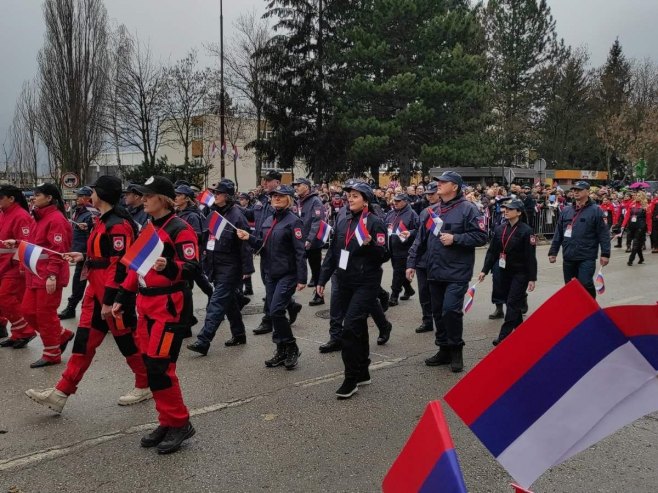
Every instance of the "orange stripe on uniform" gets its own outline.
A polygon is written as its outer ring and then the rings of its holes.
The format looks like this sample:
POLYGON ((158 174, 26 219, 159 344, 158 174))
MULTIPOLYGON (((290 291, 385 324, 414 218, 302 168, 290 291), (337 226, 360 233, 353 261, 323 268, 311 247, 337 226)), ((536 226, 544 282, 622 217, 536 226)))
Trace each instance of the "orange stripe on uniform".
POLYGON ((159 356, 164 357, 168 356, 170 351, 174 336, 172 332, 166 332, 163 336, 163 338, 160 346, 160 350, 158 354, 159 356))

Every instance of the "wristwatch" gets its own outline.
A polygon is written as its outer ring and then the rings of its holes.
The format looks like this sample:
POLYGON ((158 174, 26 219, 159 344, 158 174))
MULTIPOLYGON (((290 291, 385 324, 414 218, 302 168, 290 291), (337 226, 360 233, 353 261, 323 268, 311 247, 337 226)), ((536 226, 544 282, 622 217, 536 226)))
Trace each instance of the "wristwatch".
POLYGON ((55 275, 50 275, 46 278, 49 280, 56 280, 57 278, 57 276, 55 275))

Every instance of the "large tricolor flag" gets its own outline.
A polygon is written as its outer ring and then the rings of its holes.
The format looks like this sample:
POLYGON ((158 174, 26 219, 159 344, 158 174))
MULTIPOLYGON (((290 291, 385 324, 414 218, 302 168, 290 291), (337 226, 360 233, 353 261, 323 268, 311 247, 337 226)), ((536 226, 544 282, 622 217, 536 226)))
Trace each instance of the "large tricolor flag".
POLYGON ((222 233, 228 223, 226 219, 220 214, 216 211, 212 211, 214 212, 209 216, 208 221, 208 229, 210 233, 215 239, 219 240, 222 233))
POLYGON ((38 277, 40 277, 37 271, 37 263, 41 256, 42 256, 43 248, 25 241, 20 241, 17 249, 16 256, 19 262, 32 273, 38 277))
POLYGON ((543 472, 582 451, 624 426, 645 415, 658 409, 658 305, 614 307, 602 310, 577 280, 573 280, 552 297, 474 368, 445 396, 445 400, 522 487, 528 488, 543 472))
POLYGON ((361 216, 355 230, 355 236, 360 247, 366 241, 368 235, 368 231, 366 227, 365 218, 361 216))
POLYGON ((329 224, 324 221, 321 221, 320 224, 316 238, 324 243, 326 243, 328 240, 333 229, 329 224))
POLYGON ((203 206, 208 207, 212 206, 214 203, 214 195, 210 191, 206 189, 199 195, 198 200, 203 206))
POLYGON ((160 257, 164 249, 164 245, 157 233, 153 224, 149 222, 142 229, 136 241, 129 248, 121 260, 122 264, 135 271, 142 276, 146 276, 155 263, 158 257, 160 257))
POLYGON ((428 404, 422 417, 401 452, 384 479, 382 487, 384 493, 432 492, 437 493, 463 493, 467 492, 452 439, 439 401, 433 401, 428 404))

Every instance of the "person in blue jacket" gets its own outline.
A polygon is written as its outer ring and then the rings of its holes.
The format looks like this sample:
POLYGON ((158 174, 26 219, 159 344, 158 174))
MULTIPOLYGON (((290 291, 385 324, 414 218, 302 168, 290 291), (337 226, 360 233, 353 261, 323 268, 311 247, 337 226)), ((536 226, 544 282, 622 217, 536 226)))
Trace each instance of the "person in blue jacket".
POLYGON ((424 361, 429 366, 449 365, 453 372, 463 372, 463 310, 464 298, 473 274, 476 247, 485 245, 488 238, 484 220, 476 205, 465 198, 462 192, 463 180, 457 172, 446 171, 437 178, 437 192, 441 200, 438 206, 435 229, 422 228, 417 236, 417 257, 410 256, 407 263, 407 276, 411 280, 415 273, 417 259, 426 252, 427 272, 430 290, 433 319, 437 330, 435 343, 440 349, 434 356, 424 361))
POLYGON ((398 299, 407 300, 416 293, 405 275, 408 253, 415 239, 418 227, 419 219, 417 214, 410 205, 411 199, 407 194, 397 194, 393 200, 393 207, 386 216, 385 221, 388 232, 388 244, 391 257, 391 264, 393 268, 393 274, 389 306, 398 306, 398 299), (400 293, 404 287, 404 294, 400 299, 400 293))
POLYGON ((265 362, 266 367, 275 367, 283 365, 289 370, 294 369, 297 365, 300 352, 291 328, 291 324, 286 315, 286 310, 296 290, 300 291, 306 287, 307 279, 306 255, 302 230, 303 226, 302 220, 291 210, 294 200, 294 191, 291 186, 279 185, 270 194, 274 214, 267 217, 252 236, 246 229, 238 229, 237 234, 239 239, 248 241, 261 257, 261 266, 266 293, 267 314, 270 318, 273 330, 273 341, 276 345, 276 350, 272 358, 265 362))

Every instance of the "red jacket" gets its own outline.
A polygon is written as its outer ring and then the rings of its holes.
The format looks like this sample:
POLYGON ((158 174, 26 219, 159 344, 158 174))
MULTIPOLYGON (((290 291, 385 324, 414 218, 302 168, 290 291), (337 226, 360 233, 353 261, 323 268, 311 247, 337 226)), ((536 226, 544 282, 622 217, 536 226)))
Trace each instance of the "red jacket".
MULTIPOLYGON (((30 214, 17 203, 13 203, 7 210, 0 212, 0 240, 23 240, 27 241, 34 224, 34 220, 30 214)), ((0 252, 0 279, 17 278, 23 275, 19 269, 19 265, 18 261, 13 259, 14 254, 7 252, 0 252)), ((6 250, 1 245, 0 250, 6 250)))
MULTIPOLYGON (((35 226, 30 233, 27 241, 36 245, 58 252, 65 253, 70 251, 72 243, 72 228, 67 218, 59 211, 54 204, 41 209, 35 209, 33 213, 36 220, 35 226)), ((38 277, 26 270, 26 288, 40 288, 45 287, 47 276, 56 275, 57 286, 67 286, 70 274, 68 263, 59 255, 44 251, 48 258, 39 260, 37 266, 38 277)))
POLYGON ((652 223, 651 212, 647 207, 643 207, 640 202, 634 202, 628 206, 627 212, 625 216, 622 224, 622 228, 626 228, 629 222, 633 222, 637 221, 639 223, 643 221, 646 225, 646 230, 650 235, 652 231, 652 223), (635 218, 635 221, 632 219, 635 218))
POLYGON ((604 222, 607 224, 616 224, 617 218, 615 212, 615 206, 610 202, 606 204, 602 204, 598 207, 600 207, 604 213, 604 222))

